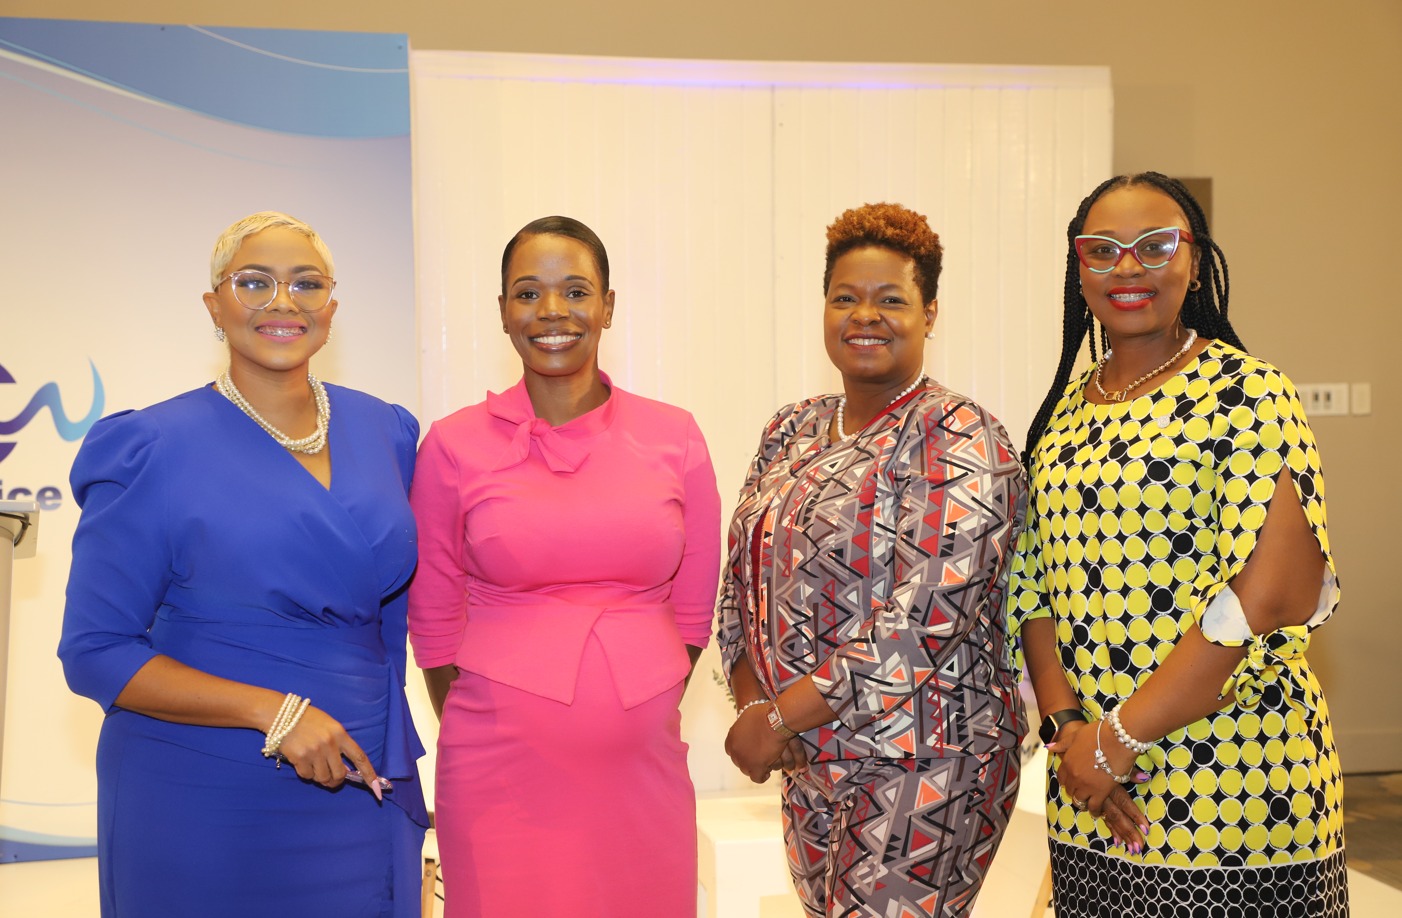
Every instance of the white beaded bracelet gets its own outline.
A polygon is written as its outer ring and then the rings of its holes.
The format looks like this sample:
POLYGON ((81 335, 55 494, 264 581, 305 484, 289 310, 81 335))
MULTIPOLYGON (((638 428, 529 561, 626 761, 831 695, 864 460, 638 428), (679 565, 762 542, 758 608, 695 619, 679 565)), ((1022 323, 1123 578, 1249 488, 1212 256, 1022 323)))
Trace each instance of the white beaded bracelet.
POLYGON ((285 697, 272 723, 266 731, 265 742, 261 751, 265 758, 277 755, 283 733, 283 727, 297 704, 301 702, 301 697, 289 692, 285 697))
POLYGON ((1140 755, 1147 753, 1153 748, 1154 744, 1140 741, 1131 736, 1123 726, 1120 717, 1120 705, 1107 713, 1106 719, 1112 727, 1118 740, 1125 746, 1140 755))
POLYGON ((1097 726, 1096 737, 1097 747, 1095 751, 1095 761, 1096 767, 1102 770, 1118 783, 1127 785, 1132 780, 1135 766, 1131 765, 1130 771, 1121 776, 1115 774, 1101 746, 1101 730, 1104 724, 1103 719, 1097 726))
POLYGON ((285 738, 296 726, 310 705, 310 699, 289 693, 284 699, 277 715, 267 731, 262 753, 265 758, 276 758, 279 769, 283 760, 280 751, 281 744, 285 738))
POLYGON ((737 720, 749 709, 755 706, 769 703, 769 699, 765 697, 761 697, 750 701, 743 705, 737 710, 736 715, 737 720))
POLYGON ((298 695, 288 693, 284 698, 280 707, 272 723, 266 732, 266 738, 263 750, 263 756, 268 757, 276 752, 276 745, 274 737, 301 699, 298 695))

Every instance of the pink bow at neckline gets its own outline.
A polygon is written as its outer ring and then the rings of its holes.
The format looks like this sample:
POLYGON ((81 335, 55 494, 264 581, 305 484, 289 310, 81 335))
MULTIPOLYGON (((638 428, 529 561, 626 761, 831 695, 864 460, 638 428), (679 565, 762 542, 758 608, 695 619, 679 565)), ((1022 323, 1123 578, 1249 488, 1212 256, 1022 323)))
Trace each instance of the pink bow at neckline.
POLYGON ((527 414, 494 393, 488 393, 487 407, 490 414, 516 426, 511 442, 495 466, 493 471, 500 471, 522 463, 529 457, 532 441, 536 444, 549 469, 556 473, 574 473, 582 464, 589 454, 580 444, 569 439, 543 419, 527 414))

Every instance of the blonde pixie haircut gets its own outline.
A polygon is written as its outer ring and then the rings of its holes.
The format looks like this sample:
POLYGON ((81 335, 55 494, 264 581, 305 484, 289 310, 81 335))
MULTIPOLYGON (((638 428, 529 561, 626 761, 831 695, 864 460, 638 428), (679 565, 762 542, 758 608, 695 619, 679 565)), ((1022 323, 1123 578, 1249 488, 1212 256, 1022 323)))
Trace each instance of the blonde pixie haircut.
POLYGON ((311 226, 287 214, 274 211, 263 211, 246 216, 229 226, 216 241, 211 258, 211 289, 216 289, 225 278, 225 273, 235 254, 247 237, 271 227, 286 227, 307 237, 325 265, 327 275, 333 277, 335 273, 332 255, 325 242, 311 226))

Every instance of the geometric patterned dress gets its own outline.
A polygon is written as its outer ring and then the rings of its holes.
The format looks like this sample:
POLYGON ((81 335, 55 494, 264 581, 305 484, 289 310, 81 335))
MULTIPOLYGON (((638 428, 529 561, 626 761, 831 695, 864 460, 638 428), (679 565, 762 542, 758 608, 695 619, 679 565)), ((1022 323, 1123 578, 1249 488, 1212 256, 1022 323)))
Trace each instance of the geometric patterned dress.
POLYGON ((1194 623, 1214 642, 1250 649, 1224 689, 1223 709, 1161 739, 1136 764, 1152 776, 1146 784, 1126 786, 1150 822, 1146 849, 1137 855, 1114 843, 1104 822, 1075 809, 1055 778, 1056 756, 1049 761, 1047 803, 1056 908, 1059 916, 1344 916, 1348 913, 1342 814, 1342 777, 1325 699, 1304 655, 1312 628, 1330 615, 1338 601, 1337 577, 1328 541, 1319 454, 1294 387, 1276 368, 1225 343, 1216 341, 1159 389, 1118 404, 1098 405, 1084 399, 1089 372, 1069 384, 1032 456, 1032 495, 1009 582, 1009 609, 1014 642, 1026 620, 1052 618, 1061 665, 1088 718, 1096 719, 1125 701, 1152 673, 1194 623), (1316 614, 1307 624, 1253 636, 1228 585, 1250 558, 1282 468, 1286 468, 1327 565, 1316 614))
POLYGON ((1012 678, 1003 608, 1007 565, 1025 497, 1024 477, 1011 443, 999 423, 970 400, 932 383, 889 406, 851 439, 831 444, 827 433, 838 399, 828 395, 789 406, 770 420, 734 513, 719 610, 719 640, 727 676, 745 654, 770 698, 808 674, 839 719, 803 733, 810 770, 783 778, 784 829, 791 872, 808 915, 895 917, 968 914, 1015 801, 1024 712, 1012 678))

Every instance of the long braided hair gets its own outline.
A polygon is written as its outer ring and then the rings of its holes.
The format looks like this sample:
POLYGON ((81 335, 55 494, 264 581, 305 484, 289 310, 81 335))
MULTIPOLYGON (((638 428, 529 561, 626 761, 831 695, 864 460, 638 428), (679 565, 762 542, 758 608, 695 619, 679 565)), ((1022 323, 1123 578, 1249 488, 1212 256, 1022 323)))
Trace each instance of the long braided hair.
MULTIPOLYGON (((1201 337, 1218 339, 1240 349, 1246 349, 1228 320, 1229 276, 1225 256, 1210 235, 1205 215, 1198 202, 1180 181, 1156 172, 1117 176, 1102 183, 1083 199, 1067 230, 1067 249, 1064 291, 1063 335, 1061 355, 1053 382, 1030 426, 1022 458, 1024 467, 1031 473, 1033 453, 1070 378, 1083 340, 1087 341, 1092 362, 1098 359, 1097 340, 1094 320, 1080 289, 1079 264, 1074 241, 1083 231, 1088 212, 1094 203, 1107 192, 1126 187, 1146 185, 1161 191, 1175 201, 1187 217, 1200 257, 1196 279, 1201 283, 1199 289, 1187 291, 1179 318, 1185 327, 1195 329, 1201 337)), ((1099 331, 1099 346, 1105 350, 1109 348, 1108 337, 1102 327, 1099 331)))

